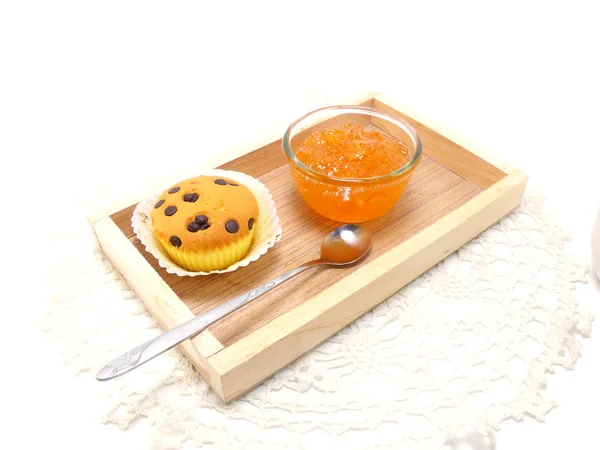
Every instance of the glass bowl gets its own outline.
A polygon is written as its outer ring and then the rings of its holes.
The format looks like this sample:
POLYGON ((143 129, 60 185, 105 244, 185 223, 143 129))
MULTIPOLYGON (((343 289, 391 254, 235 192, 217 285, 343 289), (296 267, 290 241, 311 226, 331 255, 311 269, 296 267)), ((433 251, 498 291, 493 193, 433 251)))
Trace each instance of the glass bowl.
POLYGON ((422 147, 421 139, 415 129, 404 119, 377 108, 341 105, 322 108, 311 112, 299 118, 289 126, 282 139, 282 146, 298 191, 309 206, 319 214, 335 221, 347 223, 360 223, 380 217, 392 208, 400 198, 406 187, 414 170, 421 159, 422 147), (296 157, 298 149, 309 135, 326 127, 349 124, 379 131, 399 141, 408 153, 408 162, 398 169, 386 174, 368 178, 340 178, 316 171, 306 165, 296 157))

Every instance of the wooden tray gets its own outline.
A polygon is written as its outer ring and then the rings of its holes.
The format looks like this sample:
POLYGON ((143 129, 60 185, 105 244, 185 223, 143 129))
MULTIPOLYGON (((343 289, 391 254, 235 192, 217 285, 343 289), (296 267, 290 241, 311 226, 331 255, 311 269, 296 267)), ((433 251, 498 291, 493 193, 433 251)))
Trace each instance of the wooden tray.
MULTIPOLYGON (((527 181, 526 174, 498 163, 492 163, 375 99, 362 103, 395 112, 409 120, 416 128, 423 141, 423 157, 399 203, 383 217, 365 224, 374 235, 372 252, 362 264, 346 269, 317 268, 306 272, 231 314, 180 347, 209 384, 226 403, 246 392, 377 305, 508 213, 520 203, 527 181)), ((144 249, 133 233, 130 220, 135 205, 90 218, 100 247, 164 329, 169 329, 222 302, 318 256, 320 242, 327 233, 339 225, 314 213, 297 193, 281 148, 281 141, 276 141, 225 164, 220 168, 244 172, 262 181, 270 190, 276 203, 283 231, 282 241, 256 262, 229 274, 204 277, 180 277, 166 273, 144 249)), ((124 351, 136 342, 123 342, 124 351)), ((385 126, 374 119, 371 126, 385 126)))

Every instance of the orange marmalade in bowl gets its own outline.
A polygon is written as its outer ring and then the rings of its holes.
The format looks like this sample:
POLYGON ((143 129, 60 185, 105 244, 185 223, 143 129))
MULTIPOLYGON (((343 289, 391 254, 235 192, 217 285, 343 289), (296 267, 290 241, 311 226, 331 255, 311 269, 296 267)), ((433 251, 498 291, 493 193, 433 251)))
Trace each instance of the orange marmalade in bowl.
POLYGON ((402 119, 372 108, 342 106, 321 109, 307 115, 295 122, 286 132, 282 144, 290 165, 291 172, 299 192, 310 207, 320 214, 333 220, 349 223, 363 222, 379 217, 392 208, 401 196, 421 156, 421 141, 413 127, 402 119), (316 125, 311 121, 311 117, 321 122, 316 125), (377 124, 385 128, 385 133, 377 124))
POLYGON ((394 139, 378 130, 374 129, 370 130, 350 124, 322 129, 312 134, 301 144, 296 154, 297 159, 312 169, 329 176, 348 178, 368 178, 385 175, 398 169, 409 161, 408 150, 401 141, 394 139))

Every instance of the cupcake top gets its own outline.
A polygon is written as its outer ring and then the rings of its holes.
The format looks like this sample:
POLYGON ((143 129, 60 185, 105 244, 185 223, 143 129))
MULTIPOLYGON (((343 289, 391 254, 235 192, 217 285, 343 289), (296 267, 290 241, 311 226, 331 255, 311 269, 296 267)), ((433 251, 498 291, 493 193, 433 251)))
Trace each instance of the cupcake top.
POLYGON ((155 234, 161 239, 168 241, 170 245, 181 250, 193 250, 216 249, 247 236, 257 223, 259 212, 258 202, 249 188, 235 181, 227 178, 211 176, 201 176, 186 180, 172 186, 163 192, 154 206, 151 217, 155 234))

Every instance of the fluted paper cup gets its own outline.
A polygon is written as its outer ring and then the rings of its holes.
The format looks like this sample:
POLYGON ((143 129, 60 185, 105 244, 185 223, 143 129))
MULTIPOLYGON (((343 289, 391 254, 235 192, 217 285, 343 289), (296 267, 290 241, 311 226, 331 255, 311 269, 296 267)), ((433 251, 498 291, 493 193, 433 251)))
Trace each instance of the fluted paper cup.
POLYGON ((240 172, 217 169, 204 170, 195 176, 214 176, 227 178, 237 181, 251 190, 257 200, 259 208, 259 218, 251 246, 244 258, 225 269, 206 272, 198 272, 188 271, 174 262, 161 244, 153 231, 151 215, 154 205, 164 190, 153 192, 137 204, 132 216, 131 223, 135 234, 144 246, 146 250, 156 258, 160 267, 164 268, 169 273, 181 276, 200 276, 230 272, 256 261, 280 240, 282 232, 274 201, 268 189, 258 180, 246 174, 240 172))

